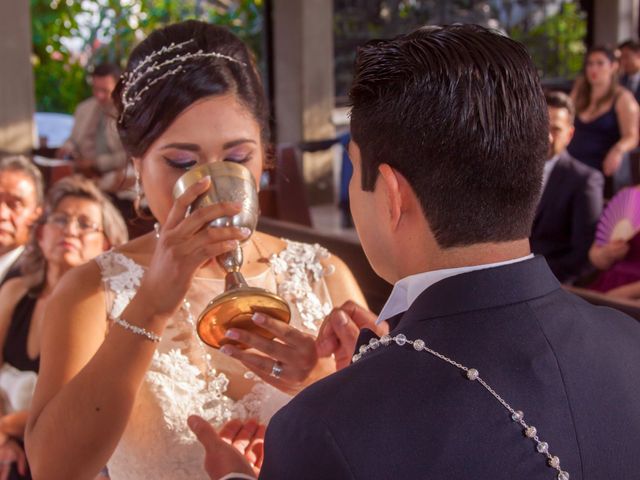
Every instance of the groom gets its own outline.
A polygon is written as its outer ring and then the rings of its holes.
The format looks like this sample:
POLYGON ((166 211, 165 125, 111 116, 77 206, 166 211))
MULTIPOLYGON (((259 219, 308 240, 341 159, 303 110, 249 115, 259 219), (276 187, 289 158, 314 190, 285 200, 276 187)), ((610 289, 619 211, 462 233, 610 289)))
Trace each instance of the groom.
MULTIPOLYGON (((527 240, 538 199, 543 165, 548 147, 547 109, 534 65, 522 45, 489 30, 471 24, 425 28, 395 39, 371 42, 358 51, 351 95, 352 106, 350 155, 355 169, 350 188, 352 214, 364 249, 377 274, 396 285, 378 321, 388 320, 393 341, 377 340, 365 329, 356 363, 306 388, 273 418, 267 430, 261 479, 517 479, 542 480, 638 478, 640 463, 640 324, 613 310, 596 308, 563 291, 542 257, 532 257, 527 240)), ((207 449, 207 467, 211 478, 252 478, 249 466, 204 423, 192 420, 190 424, 207 449)))

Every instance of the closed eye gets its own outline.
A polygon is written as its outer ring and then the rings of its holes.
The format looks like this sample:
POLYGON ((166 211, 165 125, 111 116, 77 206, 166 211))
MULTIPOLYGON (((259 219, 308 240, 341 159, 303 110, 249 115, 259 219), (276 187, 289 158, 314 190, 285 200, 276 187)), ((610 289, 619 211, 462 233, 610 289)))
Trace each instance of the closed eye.
POLYGON ((250 153, 249 155, 243 156, 233 156, 227 157, 223 160, 225 161, 243 164, 248 162, 251 160, 252 156, 250 153))
POLYGON ((167 164, 173 168, 185 170, 188 170, 194 166, 197 162, 197 160, 193 159, 180 160, 176 160, 162 156, 167 163, 167 164))

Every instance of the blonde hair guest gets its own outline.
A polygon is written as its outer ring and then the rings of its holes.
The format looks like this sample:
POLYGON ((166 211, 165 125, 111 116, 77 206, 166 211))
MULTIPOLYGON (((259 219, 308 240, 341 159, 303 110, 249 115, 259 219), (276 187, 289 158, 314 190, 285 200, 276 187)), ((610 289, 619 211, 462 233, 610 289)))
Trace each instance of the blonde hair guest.
POLYGON ((51 293, 67 271, 84 263, 112 247, 118 246, 127 240, 127 230, 123 219, 105 195, 90 181, 79 176, 62 179, 51 188, 45 206, 45 212, 32 227, 22 268, 23 275, 7 281, 0 290, 0 382, 5 401, 0 419, 0 479, 12 468, 16 468, 19 475, 25 475, 26 462, 21 440, 24 435, 32 390, 39 367, 41 331, 51 293))

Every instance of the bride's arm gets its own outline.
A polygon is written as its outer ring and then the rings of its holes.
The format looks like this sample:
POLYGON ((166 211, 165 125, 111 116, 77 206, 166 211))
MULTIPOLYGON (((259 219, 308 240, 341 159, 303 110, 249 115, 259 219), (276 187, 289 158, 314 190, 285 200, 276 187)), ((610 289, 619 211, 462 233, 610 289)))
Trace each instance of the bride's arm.
MULTIPOLYGON (((99 269, 93 261, 65 275, 48 304, 41 337, 41 367, 26 434, 26 448, 34 478, 58 479, 93 478, 107 462, 125 429, 136 395, 157 345, 146 337, 115 324, 106 334, 106 314, 99 269)), ((238 213, 239 205, 222 204, 201 208, 185 219, 186 209, 210 184, 206 181, 197 183, 176 201, 163 228, 148 269, 136 294, 120 317, 133 325, 158 335, 162 335, 166 321, 179 306, 189 287, 196 270, 207 260, 235 247, 242 234, 237 228, 202 228, 213 219, 238 213)))
MULTIPOLYGON (((106 336, 106 319, 104 298, 97 265, 93 262, 65 275, 48 304, 43 325, 41 344, 41 367, 26 434, 26 445, 31 468, 34 478, 61 479, 94 477, 107 462, 124 430, 137 392, 155 349, 155 344, 142 336, 133 334, 122 328, 113 327, 106 336)), ((121 316, 128 321, 160 334, 163 328, 164 320, 146 309, 143 295, 137 295, 121 316)))
POLYGON ((346 301, 351 301, 365 308, 368 308, 365 298, 353 274, 347 265, 338 256, 332 255, 322 263, 326 266, 330 265, 334 268, 334 274, 324 276, 331 300, 333 306, 338 306, 343 305, 346 301))

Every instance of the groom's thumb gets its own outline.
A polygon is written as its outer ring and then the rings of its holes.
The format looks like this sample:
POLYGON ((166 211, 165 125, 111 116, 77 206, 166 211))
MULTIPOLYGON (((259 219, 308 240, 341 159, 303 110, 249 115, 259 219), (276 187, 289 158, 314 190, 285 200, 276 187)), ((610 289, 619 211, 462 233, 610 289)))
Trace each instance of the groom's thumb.
POLYGON ((194 433, 199 441, 204 447, 206 451, 217 443, 221 441, 213 426, 208 422, 202 418, 196 415, 193 415, 188 418, 187 423, 192 432, 194 433))

